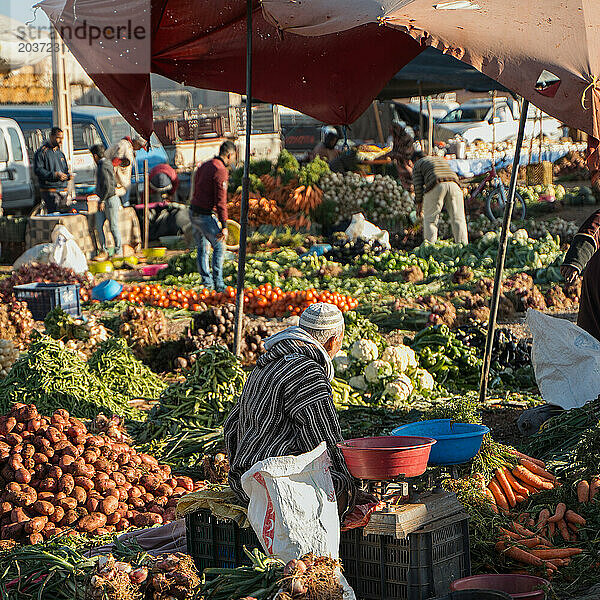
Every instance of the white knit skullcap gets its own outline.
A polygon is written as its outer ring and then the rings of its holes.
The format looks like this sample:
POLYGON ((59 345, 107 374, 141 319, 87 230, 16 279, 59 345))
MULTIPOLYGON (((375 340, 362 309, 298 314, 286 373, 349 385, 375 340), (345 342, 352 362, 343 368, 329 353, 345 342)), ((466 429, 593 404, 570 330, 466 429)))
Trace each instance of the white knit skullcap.
POLYGON ((343 315, 337 306, 328 303, 320 302, 310 306, 301 314, 299 322, 300 327, 315 330, 321 330, 326 331, 335 329, 344 323, 343 315))

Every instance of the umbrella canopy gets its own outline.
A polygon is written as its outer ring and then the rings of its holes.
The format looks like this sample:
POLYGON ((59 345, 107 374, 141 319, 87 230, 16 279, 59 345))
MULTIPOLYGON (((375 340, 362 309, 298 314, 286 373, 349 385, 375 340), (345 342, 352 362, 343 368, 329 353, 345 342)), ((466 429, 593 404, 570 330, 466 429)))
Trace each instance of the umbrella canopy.
POLYGON ((508 93, 509 91, 500 84, 469 65, 432 47, 428 47, 398 72, 379 94, 378 97, 383 99, 396 98, 403 98, 420 95, 429 95, 464 89, 473 92, 484 92, 496 90, 508 93))
MULTIPOLYGON (((200 88, 245 93, 246 0, 119 0, 45 0, 39 4, 56 26, 69 48, 100 89, 138 132, 148 135, 152 130, 152 106, 149 72, 158 73, 178 82, 200 88), (87 32, 94 23, 104 27, 107 22, 114 29, 133 20, 134 24, 142 23, 146 17, 149 35, 140 39, 133 47, 124 46, 123 40, 110 40, 104 35, 92 40, 77 29, 87 23, 87 32)), ((373 23, 349 31, 335 32, 320 38, 283 34, 265 20, 257 0, 253 15, 253 94, 255 98, 295 108, 324 122, 348 125, 361 115, 375 96, 401 67, 415 57, 423 49, 414 39, 373 23)))
POLYGON ((600 52, 600 11, 595 0, 462 0, 455 1, 407 0, 308 0, 299 3, 285 0, 263 0, 263 7, 270 21, 284 32, 310 36, 330 35, 334 32, 350 31, 375 23, 411 36, 422 44, 435 47, 471 65, 509 89, 530 100, 549 114, 572 126, 582 130, 596 138, 600 137, 600 52), (545 83, 541 94, 536 88, 541 76, 545 83))

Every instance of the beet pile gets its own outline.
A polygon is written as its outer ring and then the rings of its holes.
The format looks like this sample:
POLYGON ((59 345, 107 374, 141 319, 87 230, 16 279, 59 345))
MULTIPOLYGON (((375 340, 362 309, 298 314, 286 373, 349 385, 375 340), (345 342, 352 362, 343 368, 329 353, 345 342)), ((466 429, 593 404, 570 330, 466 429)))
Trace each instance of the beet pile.
POLYGON ((58 410, 50 417, 41 416, 33 404, 27 405, 16 403, 7 415, 0 417, 0 538, 36 543, 69 530, 98 535, 124 530, 131 526, 146 527, 174 520, 178 498, 203 486, 188 477, 174 477, 169 466, 159 464, 154 457, 136 451, 123 441, 117 441, 103 432, 92 434, 81 421, 73 417, 64 409, 58 410))

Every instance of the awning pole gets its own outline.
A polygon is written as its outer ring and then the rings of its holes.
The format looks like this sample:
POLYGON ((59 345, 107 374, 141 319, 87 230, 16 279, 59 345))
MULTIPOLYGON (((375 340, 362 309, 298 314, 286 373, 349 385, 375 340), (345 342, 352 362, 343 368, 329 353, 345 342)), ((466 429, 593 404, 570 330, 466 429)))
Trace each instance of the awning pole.
POLYGON ((428 96, 427 100, 428 120, 428 147, 427 154, 432 156, 433 152, 433 118, 432 107, 431 96, 428 96))
POLYGON ((487 393, 487 389, 496 324, 502 279, 513 207, 516 190, 520 161, 521 150, 523 142, 529 104, 528 100, 524 99, 522 104, 518 134, 516 143, 508 197, 506 201, 500 240, 500 245, 497 257, 493 293, 490 306, 490 313, 484 358, 480 382, 480 401, 484 403, 487 393))
POLYGON ((245 269, 246 263, 249 190, 250 149, 252 125, 252 11, 253 7, 252 0, 247 0, 247 30, 246 53, 246 122, 245 151, 240 220, 240 238, 238 255, 237 286, 234 338, 234 353, 239 357, 241 353, 241 346, 243 330, 245 269))

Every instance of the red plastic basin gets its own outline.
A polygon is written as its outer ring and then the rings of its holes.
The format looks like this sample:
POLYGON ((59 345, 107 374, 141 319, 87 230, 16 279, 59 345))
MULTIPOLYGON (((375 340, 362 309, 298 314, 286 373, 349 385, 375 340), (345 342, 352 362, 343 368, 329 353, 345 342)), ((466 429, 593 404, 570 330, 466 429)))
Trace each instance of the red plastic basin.
POLYGON ((350 473, 355 477, 360 479, 382 481, 394 479, 402 475, 408 477, 418 476, 424 473, 426 469, 432 444, 436 444, 436 440, 430 438, 410 436, 382 436, 351 439, 337 444, 343 454, 350 473))
POLYGON ((168 267, 168 264, 164 263, 160 264, 156 264, 150 265, 145 266, 141 269, 143 276, 154 276, 160 271, 168 267))
POLYGON ((514 600, 544 600, 546 596, 545 588, 549 586, 549 582, 542 578, 530 575, 520 574, 487 574, 468 577, 451 582, 450 591, 473 590, 487 590, 502 591, 508 593, 514 600))

